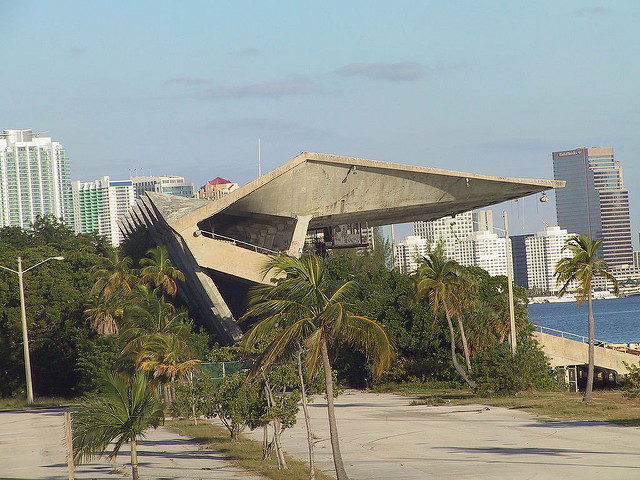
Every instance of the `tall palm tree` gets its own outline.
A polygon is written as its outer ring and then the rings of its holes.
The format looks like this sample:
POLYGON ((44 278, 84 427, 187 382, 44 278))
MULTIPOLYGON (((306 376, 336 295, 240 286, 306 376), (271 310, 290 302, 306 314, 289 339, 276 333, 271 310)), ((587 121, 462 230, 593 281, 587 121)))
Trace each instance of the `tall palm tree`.
POLYGON ((137 441, 149 427, 157 428, 163 418, 163 410, 147 387, 147 376, 142 373, 136 373, 130 385, 123 376, 108 375, 103 391, 99 396, 86 397, 80 404, 73 409, 73 446, 76 463, 83 459, 89 460, 95 455, 102 455, 111 442, 115 441, 114 448, 109 455, 110 459, 115 458, 125 443, 130 443, 132 476, 133 480, 138 480, 137 441))
POLYGON ((154 249, 150 249, 147 253, 147 256, 139 261, 142 266, 141 273, 143 282, 154 287, 159 287, 169 296, 175 297, 177 293, 177 285, 176 281, 184 281, 186 276, 178 269, 174 267, 168 255, 166 247, 162 245, 154 249))
POLYGON ((108 257, 106 266, 95 266, 91 272, 94 282, 94 284, 91 290, 91 294, 107 298, 116 293, 125 296, 129 295, 138 281, 137 277, 131 267, 131 260, 128 256, 123 256, 116 250, 113 254, 108 257))
POLYGON ((555 275, 557 282, 563 286, 557 295, 563 296, 573 284, 577 285, 576 292, 576 299, 579 307, 586 299, 588 303, 588 335, 589 341, 587 382, 583 399, 584 404, 592 401, 592 396, 594 372, 594 320, 592 304, 592 284, 594 279, 599 277, 611 282, 615 296, 619 294, 619 286, 615 277, 609 273, 609 268, 606 262, 598 257, 598 249, 603 239, 593 241, 585 235, 578 235, 569 239, 562 250, 570 252, 571 256, 562 258, 556 265, 555 275))
POLYGON ((413 302, 418 302, 427 297, 431 305, 432 310, 436 316, 443 310, 449 327, 452 361, 455 369, 471 388, 475 389, 477 385, 468 375, 459 363, 456 354, 455 334, 450 314, 455 310, 455 306, 460 304, 460 299, 457 292, 461 282, 461 270, 459 264, 452 260, 446 259, 442 253, 437 250, 423 258, 423 262, 418 269, 414 278, 413 302))
POLYGON ((165 386, 166 398, 167 403, 174 399, 171 384, 179 379, 185 379, 189 373, 194 371, 194 368, 201 360, 191 358, 191 351, 188 346, 178 335, 170 333, 151 334, 141 346, 141 350, 136 355, 135 364, 138 370, 152 373, 153 377, 165 386))
POLYGON ((250 292, 248 311, 244 318, 256 318, 261 320, 246 334, 245 345, 254 346, 267 339, 268 344, 256 362, 255 371, 266 370, 279 359, 297 351, 299 343, 303 344, 307 375, 312 376, 321 364, 324 372, 329 426, 335 469, 338 480, 347 480, 340 449, 334 406, 332 370, 328 352, 330 347, 340 343, 346 343, 363 350, 373 361, 375 375, 380 375, 389 365, 393 356, 392 344, 382 326, 373 320, 348 312, 347 303, 355 286, 353 281, 347 282, 333 289, 328 277, 326 259, 313 255, 305 255, 300 258, 283 255, 270 257, 264 268, 265 277, 270 272, 277 280, 272 284, 255 286, 250 292))
POLYGON ((118 294, 113 294, 107 297, 99 296, 93 297, 91 306, 83 311, 88 316, 92 328, 102 335, 117 335, 121 324, 124 318, 126 309, 126 299, 118 294))

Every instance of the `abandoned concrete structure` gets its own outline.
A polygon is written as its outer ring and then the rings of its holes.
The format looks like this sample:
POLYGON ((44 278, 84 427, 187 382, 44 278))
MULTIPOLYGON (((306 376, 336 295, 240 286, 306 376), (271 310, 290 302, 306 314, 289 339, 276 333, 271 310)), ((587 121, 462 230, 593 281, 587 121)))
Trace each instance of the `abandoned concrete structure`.
POLYGON ((120 228, 126 237, 140 227, 146 227, 157 242, 166 246, 173 264, 185 273, 186 281, 180 293, 193 315, 217 334, 222 342, 230 344, 238 340, 243 334, 236 320, 244 313, 246 293, 252 284, 269 281, 261 272, 267 255, 284 252, 297 256, 302 252, 308 232, 318 234, 325 246, 348 245, 348 237, 333 238, 333 232, 349 232, 349 229, 333 227, 357 224, 372 226, 402 223, 417 220, 431 220, 564 186, 564 181, 494 177, 348 157, 304 152, 285 164, 215 201, 188 198, 149 192, 120 221, 120 228))

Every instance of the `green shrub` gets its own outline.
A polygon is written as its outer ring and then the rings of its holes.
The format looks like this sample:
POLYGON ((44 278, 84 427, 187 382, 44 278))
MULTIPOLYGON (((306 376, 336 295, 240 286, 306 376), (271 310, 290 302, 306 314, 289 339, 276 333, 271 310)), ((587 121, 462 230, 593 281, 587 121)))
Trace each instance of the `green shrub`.
POLYGON ((624 362, 629 371, 623 381, 624 392, 623 394, 625 397, 632 398, 638 397, 640 394, 640 365, 629 364, 624 362))
POLYGON ((518 337, 518 348, 515 356, 512 355, 510 347, 506 342, 498 344, 474 356, 472 360, 472 375, 478 386, 478 394, 483 395, 511 395, 524 390, 555 390, 564 388, 564 382, 559 372, 552 369, 535 339, 529 335, 523 334, 518 337))

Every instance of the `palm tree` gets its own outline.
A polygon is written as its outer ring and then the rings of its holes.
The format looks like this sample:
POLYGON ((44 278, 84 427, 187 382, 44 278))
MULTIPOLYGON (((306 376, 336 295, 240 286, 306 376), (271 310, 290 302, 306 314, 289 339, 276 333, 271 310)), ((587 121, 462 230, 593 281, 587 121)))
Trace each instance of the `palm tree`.
POLYGON ((565 294, 575 281, 576 287, 576 299, 579 307, 586 299, 588 303, 588 332, 589 342, 587 382, 583 399, 584 404, 592 401, 592 396, 594 372, 594 320, 592 304, 592 283, 595 278, 600 277, 612 283, 614 294, 619 295, 619 286, 615 277, 609 273, 609 268, 606 262, 600 259, 597 251, 603 239, 593 241, 585 235, 578 235, 569 239, 562 250, 567 250, 572 256, 563 258, 557 263, 555 274, 558 284, 564 284, 557 295, 561 296, 565 294))
POLYGON ((94 297, 92 306, 84 310, 90 321, 92 328, 102 335, 114 335, 119 333, 119 326, 123 319, 125 314, 125 300, 120 294, 113 294, 106 297, 100 296, 94 297))
POLYGON ((97 266, 92 269, 92 275, 94 280, 94 284, 91 290, 91 294, 107 298, 116 293, 128 296, 132 291, 138 280, 131 268, 131 259, 126 256, 122 257, 117 250, 107 259, 107 265, 100 267, 97 266))
POLYGON ((251 289, 249 297, 249 309, 244 318, 261 319, 247 334, 244 341, 246 346, 255 346, 265 340, 269 343, 257 360, 253 371, 260 372, 266 370, 282 357, 289 356, 296 352, 299 344, 303 344, 307 376, 312 376, 321 364, 324 372, 329 426, 335 469, 338 480, 346 480, 347 476, 340 451, 337 427, 335 416, 332 370, 328 352, 330 347, 340 343, 347 343, 363 350, 373 361, 375 375, 380 375, 389 365, 393 356, 393 350, 388 337, 382 326, 373 320, 350 313, 346 304, 355 286, 353 280, 333 289, 327 271, 327 259, 312 255, 305 255, 300 258, 283 255, 271 256, 263 270, 265 276, 269 273, 278 279, 273 284, 259 285, 251 289))
POLYGON ((194 371, 194 368, 201 360, 191 358, 191 352, 187 344, 178 335, 170 333, 151 334, 142 344, 141 350, 137 353, 135 363, 138 370, 152 373, 153 377, 165 386, 167 404, 173 399, 173 392, 171 384, 178 379, 185 379, 189 373, 194 371))
POLYGON ((452 359, 455 369, 472 389, 476 388, 476 383, 471 379, 460 365, 457 359, 454 328, 451 320, 452 306, 455 312, 455 306, 459 305, 460 301, 457 291, 461 283, 461 270, 459 264, 452 260, 446 259, 442 253, 436 250, 423 258, 423 262, 416 273, 414 280, 414 288, 413 301, 418 302, 428 296, 435 317, 443 310, 449 327, 452 359))
POLYGON ((143 282, 154 287, 159 287, 169 296, 175 297, 177 293, 177 285, 176 280, 185 281, 185 276, 181 271, 173 266, 165 246, 160 246, 156 248, 149 250, 146 258, 141 259, 140 264, 143 266, 141 270, 142 278, 143 282))
POLYGON ((149 427, 157 428, 163 418, 163 411, 148 388, 146 375, 138 372, 129 385, 124 377, 111 374, 107 376, 102 395, 87 397, 73 409, 73 444, 75 459, 78 464, 82 459, 89 460, 95 455, 102 455, 112 441, 116 442, 109 456, 110 459, 115 458, 125 443, 130 443, 132 476, 133 480, 138 480, 137 441, 149 427))

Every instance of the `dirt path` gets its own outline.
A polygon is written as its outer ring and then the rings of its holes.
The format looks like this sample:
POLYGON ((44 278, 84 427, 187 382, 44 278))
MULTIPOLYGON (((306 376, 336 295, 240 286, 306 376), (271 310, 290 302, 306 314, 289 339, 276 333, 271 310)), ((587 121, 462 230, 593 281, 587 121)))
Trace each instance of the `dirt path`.
MULTIPOLYGON (((67 479, 66 448, 64 437, 63 414, 61 409, 53 409, 25 412, 0 412, 0 479, 67 479)), ((259 478, 234 467, 217 452, 201 450, 198 444, 190 439, 161 427, 155 430, 150 430, 145 438, 140 443, 138 452, 140 477, 144 479, 188 479, 225 480, 230 479, 259 480, 259 478)), ((75 479, 110 479, 131 478, 131 470, 127 463, 131 457, 126 446, 115 462, 110 462, 104 457, 95 459, 92 463, 76 466, 75 479)))

